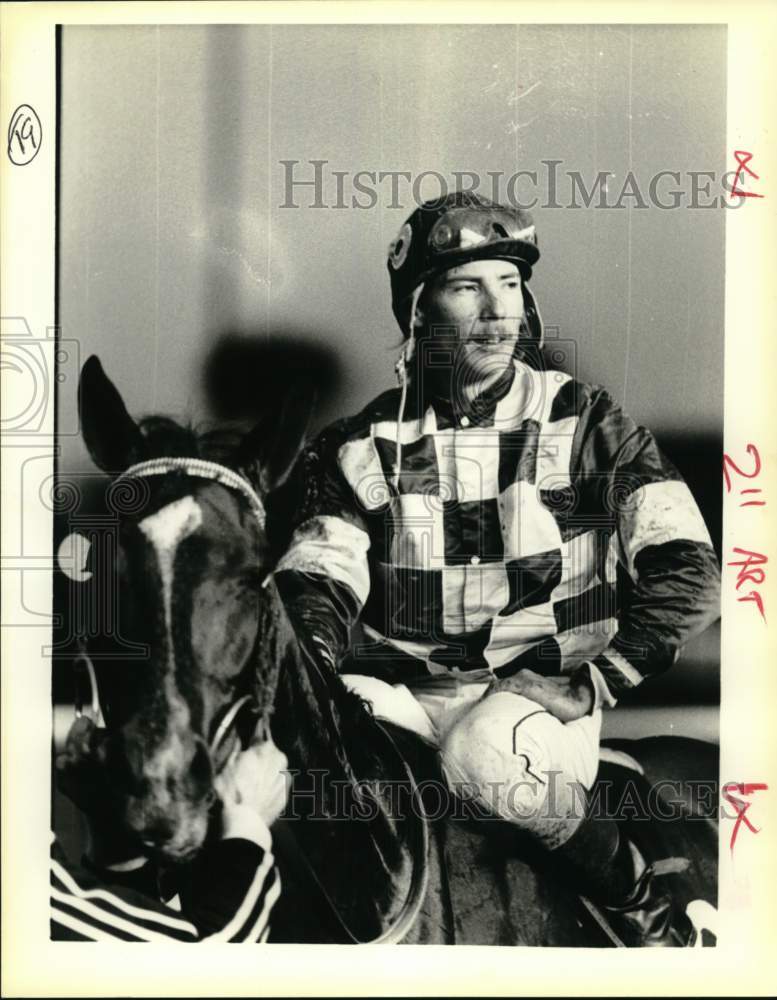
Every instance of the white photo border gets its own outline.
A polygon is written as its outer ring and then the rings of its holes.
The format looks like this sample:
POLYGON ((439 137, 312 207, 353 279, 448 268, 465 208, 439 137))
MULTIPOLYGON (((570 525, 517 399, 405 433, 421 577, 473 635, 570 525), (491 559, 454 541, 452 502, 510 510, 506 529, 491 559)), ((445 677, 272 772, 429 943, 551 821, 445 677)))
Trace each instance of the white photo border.
POLYGON ((731 821, 722 821, 720 842, 720 933, 718 947, 703 951, 605 951, 510 948, 408 948, 398 961, 388 949, 278 946, 257 951, 221 945, 193 948, 150 945, 128 958, 124 945, 88 946, 50 941, 47 886, 50 806, 51 660, 41 655, 51 625, 24 618, 25 596, 36 590, 35 608, 50 602, 50 563, 53 518, 37 494, 24 495, 16 489, 25 460, 55 461, 54 405, 44 406, 44 419, 34 435, 3 433, 2 694, 2 992, 4 996, 367 995, 768 995, 777 987, 772 953, 776 926, 773 886, 777 883, 777 743, 773 713, 777 688, 773 611, 777 606, 777 588, 769 572, 761 589, 768 621, 764 626, 752 604, 737 601, 737 568, 726 565, 735 546, 774 555, 774 536, 768 512, 777 499, 777 455, 771 385, 777 369, 775 318, 777 147, 770 125, 777 80, 777 7, 768 3, 451 3, 5 3, 0 10, 0 115, 5 128, 19 104, 32 105, 42 122, 43 140, 35 159, 21 167, 2 157, 2 331, 12 328, 40 345, 48 372, 54 371, 55 317, 56 26, 62 23, 411 23, 726 23, 728 32, 727 169, 735 169, 734 150, 750 150, 764 196, 726 215, 725 453, 741 461, 750 442, 758 446, 764 464, 759 482, 767 500, 764 517, 727 496, 724 505, 721 743, 721 778, 769 784, 749 814, 761 835, 741 828, 734 856, 729 848, 731 821), (21 513, 26 531, 36 538, 33 557, 22 548, 21 513))

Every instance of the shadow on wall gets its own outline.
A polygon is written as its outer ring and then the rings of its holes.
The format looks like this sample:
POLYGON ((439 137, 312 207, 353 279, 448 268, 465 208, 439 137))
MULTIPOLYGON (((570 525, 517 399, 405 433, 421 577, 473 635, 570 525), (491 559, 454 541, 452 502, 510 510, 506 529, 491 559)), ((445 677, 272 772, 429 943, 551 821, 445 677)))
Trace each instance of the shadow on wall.
MULTIPOLYGON (((214 347, 206 359, 203 377, 209 408, 217 421, 251 422, 265 414, 280 411, 283 399, 290 393, 315 397, 317 410, 331 402, 342 382, 341 370, 335 351, 298 333, 280 329, 267 338, 236 331, 227 331, 218 336, 214 347)), ((316 340, 326 339, 319 335, 316 340)))

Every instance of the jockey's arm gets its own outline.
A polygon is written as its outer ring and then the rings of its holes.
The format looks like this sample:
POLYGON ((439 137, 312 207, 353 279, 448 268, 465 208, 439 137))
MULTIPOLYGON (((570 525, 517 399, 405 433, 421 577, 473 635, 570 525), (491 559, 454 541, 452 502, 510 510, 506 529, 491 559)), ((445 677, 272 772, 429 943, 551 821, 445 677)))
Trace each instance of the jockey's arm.
POLYGON ((367 555, 370 542, 366 527, 356 501, 338 466, 336 458, 336 435, 324 431, 302 456, 294 473, 298 481, 299 508, 295 513, 295 528, 288 549, 275 567, 275 581, 300 642, 308 654, 335 670, 349 648, 351 632, 367 599, 370 583, 367 555))
POLYGON ((611 561, 620 565, 618 628, 606 649, 565 677, 545 677, 526 669, 493 684, 493 690, 508 690, 531 698, 566 723, 605 705, 614 706, 619 697, 651 675, 663 672, 673 664, 684 644, 719 618, 720 571, 705 523, 693 497, 681 476, 659 449, 652 434, 629 418, 602 389, 595 390, 583 410, 572 445, 571 474, 579 509, 600 523, 612 523, 611 561))
POLYGON ((615 522, 611 553, 620 565, 622 578, 616 633, 605 650, 587 665, 596 694, 596 703, 614 704, 618 697, 651 675, 661 673, 674 663, 684 644, 719 618, 720 586, 719 566, 706 525, 691 492, 676 469, 661 452, 652 434, 629 418, 602 389, 594 392, 583 414, 574 448, 572 467, 585 502, 615 522))

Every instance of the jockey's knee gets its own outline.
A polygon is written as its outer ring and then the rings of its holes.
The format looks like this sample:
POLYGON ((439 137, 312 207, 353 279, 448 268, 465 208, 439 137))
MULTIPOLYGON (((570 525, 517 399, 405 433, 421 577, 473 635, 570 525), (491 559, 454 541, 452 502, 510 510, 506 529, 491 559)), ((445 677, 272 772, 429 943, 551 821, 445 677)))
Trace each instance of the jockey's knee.
POLYGON ((412 695, 405 685, 392 685, 374 677, 358 674, 342 674, 341 679, 348 689, 357 694, 364 700, 369 703, 376 718, 389 721, 412 731, 430 740, 435 740, 435 734, 428 715, 412 695))
POLYGON ((550 848, 558 846, 570 837, 581 821, 585 808, 585 790, 569 771, 558 763, 564 758, 557 745, 565 739, 564 725, 529 699, 508 692, 498 692, 483 698, 453 726, 446 736, 441 749, 446 775, 454 791, 471 800, 476 799, 482 808, 524 829, 550 848))

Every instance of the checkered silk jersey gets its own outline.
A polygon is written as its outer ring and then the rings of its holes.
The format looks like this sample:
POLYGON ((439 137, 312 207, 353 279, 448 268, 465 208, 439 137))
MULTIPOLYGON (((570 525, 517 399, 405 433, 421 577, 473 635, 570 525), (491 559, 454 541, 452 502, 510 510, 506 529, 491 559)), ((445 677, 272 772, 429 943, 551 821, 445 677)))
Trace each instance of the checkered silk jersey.
POLYGON ((647 676, 670 667, 683 644, 719 616, 719 569, 707 529, 689 488, 645 428, 636 425, 601 387, 583 384, 558 371, 539 371, 517 360, 498 386, 465 409, 433 396, 412 403, 398 426, 399 389, 384 393, 354 417, 337 422, 322 433, 301 458, 296 474, 303 496, 290 546, 275 573, 320 653, 331 665, 342 663, 356 618, 364 625, 358 660, 376 675, 393 681, 452 671, 473 680, 529 668, 544 674, 568 673, 583 664, 593 664, 606 683, 603 700, 611 703, 647 676), (402 442, 399 476, 395 483, 398 438, 402 442))

